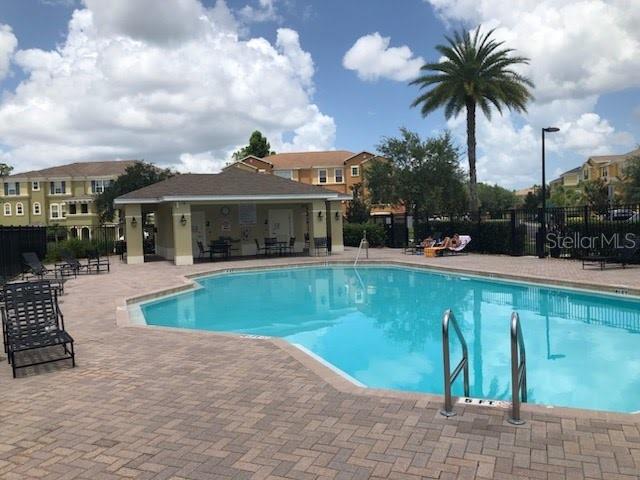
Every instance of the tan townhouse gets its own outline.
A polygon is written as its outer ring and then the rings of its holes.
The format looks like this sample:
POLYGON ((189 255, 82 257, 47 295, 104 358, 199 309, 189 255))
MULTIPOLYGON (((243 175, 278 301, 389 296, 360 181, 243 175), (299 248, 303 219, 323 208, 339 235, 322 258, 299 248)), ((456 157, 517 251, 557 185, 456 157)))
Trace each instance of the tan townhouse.
POLYGON ((640 147, 625 154, 617 155, 592 156, 583 164, 581 181, 602 179, 609 189, 609 197, 613 199, 617 195, 622 193, 622 186, 625 181, 625 171, 633 158, 640 158, 640 147))
POLYGON ((134 160, 121 161, 80 162, 43 169, 19 173, 1 178, 0 201, 2 208, 0 219, 0 226, 55 225, 68 228, 72 236, 88 239, 92 237, 93 231, 100 223, 94 202, 95 198, 129 166, 134 164, 134 160))

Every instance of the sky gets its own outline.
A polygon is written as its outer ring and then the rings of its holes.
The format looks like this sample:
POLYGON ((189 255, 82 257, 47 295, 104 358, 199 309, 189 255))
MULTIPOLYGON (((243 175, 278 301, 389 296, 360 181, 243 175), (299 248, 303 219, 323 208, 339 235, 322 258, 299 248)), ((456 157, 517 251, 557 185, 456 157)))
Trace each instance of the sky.
POLYGON ((490 120, 478 115, 478 180, 519 189, 540 182, 540 128, 555 125, 562 130, 548 139, 547 170, 552 177, 579 165, 591 155, 627 153, 640 143, 640 0, 162 0, 0 0, 0 161, 13 165, 16 172, 77 161, 139 158, 183 171, 216 172, 257 128, 266 134, 276 152, 338 149, 374 151, 384 137, 398 135, 400 126, 419 132, 425 138, 450 130, 462 153, 462 165, 466 165, 465 117, 446 119, 439 110, 425 118, 410 104, 419 91, 408 83, 418 75, 421 64, 440 60, 434 47, 456 29, 495 29, 494 35, 531 61, 520 71, 535 82, 534 99, 526 114, 495 113, 490 120))

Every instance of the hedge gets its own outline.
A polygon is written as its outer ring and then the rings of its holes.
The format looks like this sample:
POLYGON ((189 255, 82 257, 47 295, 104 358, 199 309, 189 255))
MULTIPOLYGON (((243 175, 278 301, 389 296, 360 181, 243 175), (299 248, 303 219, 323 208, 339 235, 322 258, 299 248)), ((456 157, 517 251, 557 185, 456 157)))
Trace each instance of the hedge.
POLYGON ((84 258, 88 256, 88 252, 93 251, 98 251, 100 255, 107 255, 113 253, 114 241, 101 241, 72 238, 70 239, 49 243, 47 246, 47 253, 45 258, 46 262, 51 263, 57 262, 61 260, 61 253, 64 249, 77 258, 84 258))
POLYGON ((371 247, 382 247, 385 243, 385 230, 382 225, 371 223, 356 224, 350 223, 345 223, 343 229, 343 237, 344 245, 347 246, 358 247, 365 231, 366 230, 367 239, 371 247))

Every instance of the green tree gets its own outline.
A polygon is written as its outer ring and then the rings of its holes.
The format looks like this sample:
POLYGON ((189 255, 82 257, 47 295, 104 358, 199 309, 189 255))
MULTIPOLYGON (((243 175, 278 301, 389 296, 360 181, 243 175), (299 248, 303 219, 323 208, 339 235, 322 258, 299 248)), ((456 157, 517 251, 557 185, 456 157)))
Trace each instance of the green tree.
POLYGON ((523 201, 522 207, 526 209, 532 209, 541 207, 542 201, 542 195, 541 188, 537 185, 533 185, 533 191, 528 192, 523 201))
POLYGON ((234 152, 233 157, 236 161, 244 158, 250 155, 260 158, 275 154, 275 152, 271 150, 270 144, 265 136, 260 131, 256 130, 251 134, 248 145, 234 152))
POLYGON ((5 163, 0 163, 0 177, 2 177, 9 176, 13 170, 13 166, 11 166, 5 163))
POLYGON ((362 194, 362 183, 357 183, 351 187, 353 198, 347 205, 346 214, 347 223, 365 223, 369 220, 370 212, 368 205, 362 194))
POLYGON ((418 134, 403 128, 399 138, 384 137, 378 148, 380 153, 392 162, 393 166, 389 181, 395 188, 394 198, 401 202, 417 221, 422 221, 431 213, 458 213, 464 210, 466 201, 466 177, 459 164, 459 149, 453 144, 450 134, 446 133, 423 141, 418 134))
POLYGON ((410 84, 429 89, 414 100, 412 107, 421 106, 421 115, 426 116, 439 108, 444 107, 444 115, 448 119, 466 109, 467 149, 470 181, 469 186, 469 210, 476 213, 479 204, 477 191, 476 162, 476 108, 479 107, 487 118, 491 118, 492 106, 501 114, 504 107, 519 112, 526 112, 526 105, 533 97, 530 90, 533 86, 533 82, 510 68, 529 63, 529 58, 512 55, 513 49, 503 48, 504 42, 498 42, 492 38, 493 30, 481 35, 479 26, 473 35, 464 30, 455 33, 453 37, 446 37, 447 44, 436 46, 436 50, 445 58, 441 62, 424 64, 421 69, 425 73, 410 84))
POLYGON ((125 194, 166 179, 174 175, 174 172, 168 169, 163 169, 149 163, 139 161, 126 168, 125 172, 121 175, 112 183, 102 193, 97 196, 95 201, 99 216, 100 222, 112 222, 114 218, 115 214, 114 200, 118 197, 125 194))
POLYGON ((608 187, 604 181, 600 178, 592 180, 588 180, 581 183, 582 193, 587 204, 596 210, 597 212, 602 213, 606 212, 609 206, 609 202, 608 187))
POLYGON ((550 202, 552 206, 559 207, 572 207, 579 206, 584 204, 584 198, 581 190, 574 187, 566 187, 562 185, 557 186, 552 188, 550 194, 550 202))
POLYGON ((397 192, 398 192, 396 169, 393 163, 386 160, 376 158, 369 161, 363 173, 364 179, 369 195, 369 200, 371 204, 395 204, 398 200, 397 192))
POLYGON ((496 184, 494 185, 490 185, 483 183, 478 183, 478 194, 481 210, 492 213, 497 212, 515 207, 518 201, 514 191, 502 187, 496 184))
POLYGON ((626 203, 640 203, 640 156, 635 156, 630 159, 628 164, 623 172, 625 178, 625 182, 623 186, 623 197, 626 203))

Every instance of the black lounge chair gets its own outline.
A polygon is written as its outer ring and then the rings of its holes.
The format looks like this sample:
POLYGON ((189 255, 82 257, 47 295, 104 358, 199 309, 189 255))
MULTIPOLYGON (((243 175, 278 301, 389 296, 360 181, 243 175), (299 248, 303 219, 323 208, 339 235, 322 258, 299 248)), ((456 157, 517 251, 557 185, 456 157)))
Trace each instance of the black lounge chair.
MULTIPOLYGON (((61 273, 69 275, 74 274, 72 275, 76 276, 81 273, 91 273, 92 269, 91 267, 95 268, 98 266, 94 265, 93 266, 88 263, 83 264, 70 252, 66 250, 61 250, 60 255, 63 263, 57 263, 56 268, 60 269, 61 273)), ((98 274, 97 270, 93 270, 97 272, 98 274)))
POLYGON ((602 270, 609 264, 620 266, 625 269, 627 265, 635 264, 640 262, 640 257, 637 252, 640 252, 640 238, 634 235, 625 237, 625 244, 611 253, 605 254, 587 255, 582 258, 582 267, 584 270, 586 266, 597 266, 602 270))
POLYGON ((295 244, 296 238, 294 237, 290 237, 288 245, 284 245, 283 249, 287 254, 292 255, 294 254, 295 244))
POLYGON ((59 308, 56 291, 48 280, 15 283, 4 285, 3 294, 5 304, 2 313, 3 337, 9 362, 12 366, 13 377, 15 378, 17 369, 69 359, 75 368, 74 340, 65 330, 63 316, 59 308), (42 360, 16 364, 16 354, 42 348, 62 346, 63 356, 42 360))
POLYGON ((90 269, 95 269, 97 273, 106 269, 107 272, 110 272, 110 261, 108 256, 101 257, 97 249, 87 250, 87 261, 90 269))
POLYGON ((27 275, 28 274, 32 275, 40 280, 48 280, 60 295, 64 293, 64 279, 60 270, 56 268, 50 269, 42 263, 35 252, 24 252, 22 254, 24 269, 22 277, 23 280, 28 280, 27 275))

